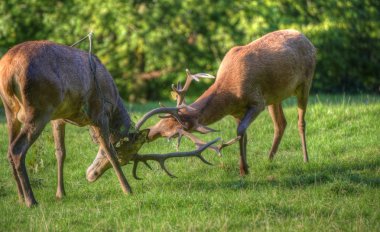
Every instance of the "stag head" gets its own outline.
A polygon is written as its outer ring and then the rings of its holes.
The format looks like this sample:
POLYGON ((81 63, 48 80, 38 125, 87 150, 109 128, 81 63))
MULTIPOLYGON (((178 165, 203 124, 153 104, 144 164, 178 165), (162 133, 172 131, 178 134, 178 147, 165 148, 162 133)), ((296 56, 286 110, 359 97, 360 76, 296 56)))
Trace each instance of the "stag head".
MULTIPOLYGON (((153 126, 149 128, 148 139, 150 141, 154 140, 160 137, 164 137, 171 138, 178 137, 177 151, 180 145, 181 139, 184 136, 188 138, 195 144, 198 149, 206 144, 205 142, 195 136, 190 132, 198 132, 202 134, 210 133, 216 131, 199 123, 198 118, 199 113, 198 110, 186 105, 185 102, 185 96, 193 80, 199 81, 199 78, 216 78, 206 73, 191 74, 187 68, 186 70, 187 78, 183 89, 180 83, 178 83, 176 88, 173 84, 172 87, 172 95, 177 103, 177 107, 179 110, 177 115, 168 115, 162 116, 160 121, 153 126)), ((222 143, 221 145, 217 146, 210 146, 207 148, 214 150, 220 155, 221 149, 234 143, 241 138, 237 138, 226 143, 222 143)))
POLYGON ((151 127, 148 136, 148 140, 154 140, 160 137, 166 137, 170 138, 180 136, 181 130, 190 131, 197 131, 204 134, 207 133, 215 131, 202 125, 198 123, 197 118, 198 111, 185 104, 185 97, 188 90, 193 80, 199 82, 199 78, 216 78, 213 76, 205 73, 191 74, 187 68, 186 71, 187 78, 183 89, 180 82, 176 87, 172 84, 172 89, 171 96, 176 100, 179 111, 178 116, 176 117, 169 115, 164 116, 158 123, 151 127))

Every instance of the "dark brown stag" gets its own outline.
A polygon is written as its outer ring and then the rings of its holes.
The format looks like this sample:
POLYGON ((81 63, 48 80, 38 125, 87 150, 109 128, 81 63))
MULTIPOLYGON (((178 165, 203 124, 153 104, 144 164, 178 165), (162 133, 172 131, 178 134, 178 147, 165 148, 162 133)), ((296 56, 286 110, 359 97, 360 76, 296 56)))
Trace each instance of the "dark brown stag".
MULTIPOLYGON (((20 44, 10 49, 0 61, 0 95, 4 104, 9 134, 8 158, 17 184, 19 200, 29 206, 37 204, 30 183, 25 165, 25 159, 28 149, 38 137, 46 125, 51 121, 53 130, 58 168, 58 184, 56 197, 60 198, 65 194, 63 182, 63 165, 66 153, 64 140, 65 130, 65 123, 71 123, 80 126, 90 125, 93 138, 99 143, 98 157, 106 159, 114 169, 124 193, 131 193, 131 189, 121 169, 118 159, 124 164, 131 160, 135 162, 134 174, 138 161, 155 160, 167 171, 164 165, 165 159, 175 157, 196 156, 205 161, 201 155, 201 151, 217 141, 215 140, 197 150, 190 152, 171 153, 163 156, 156 154, 146 156, 138 155, 137 152, 146 140, 147 132, 137 130, 131 126, 132 122, 124 106, 111 76, 99 60, 93 55, 74 48, 47 41, 33 41, 20 44)), ((178 108, 160 108, 149 113, 141 120, 143 121, 155 114, 162 113, 177 114, 178 108)), ((89 170, 87 177, 90 182, 100 175, 89 170)), ((140 127, 142 123, 138 123, 140 127)))
MULTIPOLYGON (((273 159, 285 130, 286 122, 281 103, 284 99, 296 95, 298 103, 298 128, 302 143, 304 161, 308 162, 308 156, 305 138, 305 115, 309 92, 314 74, 316 50, 310 41, 302 34, 294 30, 280 30, 268 34, 246 45, 232 48, 225 56, 218 70, 216 80, 213 85, 202 94, 195 102, 179 110, 179 122, 175 117, 168 116, 150 128, 148 139, 153 140, 159 137, 187 136, 199 146, 205 143, 188 132, 197 131, 204 134, 213 130, 205 126, 215 122, 227 115, 232 115, 237 120, 237 138, 230 141, 218 147, 212 146, 211 148, 219 152, 222 147, 230 145, 239 140, 240 146, 240 175, 248 174, 248 166, 246 158, 247 137, 246 130, 259 114, 267 105, 274 125, 274 137, 272 146, 269 152, 269 158, 273 159)), ((177 100, 177 106, 181 106, 191 81, 198 78, 187 71, 187 80, 183 89, 179 86, 173 87, 177 100)))

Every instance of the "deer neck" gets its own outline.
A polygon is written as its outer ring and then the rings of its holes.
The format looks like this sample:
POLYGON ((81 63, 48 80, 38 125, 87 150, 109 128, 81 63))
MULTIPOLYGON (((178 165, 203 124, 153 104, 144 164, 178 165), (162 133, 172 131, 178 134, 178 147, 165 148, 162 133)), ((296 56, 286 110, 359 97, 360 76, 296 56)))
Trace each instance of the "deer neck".
POLYGON ((208 89, 193 103, 189 106, 195 110, 187 110, 187 115, 194 120, 195 119, 199 123, 203 125, 208 125, 213 123, 221 119, 225 116, 231 113, 230 110, 234 102, 233 99, 228 93, 224 93, 223 91, 219 91, 217 86, 215 83, 208 89))
POLYGON ((130 127, 131 125, 131 120, 129 115, 123 104, 123 103, 120 97, 118 97, 117 104, 117 106, 112 116, 112 119, 110 124, 111 140, 116 141, 120 139, 121 138, 128 136, 130 127))

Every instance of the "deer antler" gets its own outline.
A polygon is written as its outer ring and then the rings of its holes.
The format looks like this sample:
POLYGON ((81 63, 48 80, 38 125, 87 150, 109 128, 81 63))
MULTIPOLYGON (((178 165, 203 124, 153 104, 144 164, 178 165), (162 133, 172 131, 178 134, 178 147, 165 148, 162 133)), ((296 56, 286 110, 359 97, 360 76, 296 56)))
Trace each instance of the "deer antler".
POLYGON ((164 113, 170 114, 180 122, 178 111, 182 108, 180 107, 162 107, 150 111, 143 116, 136 124, 136 130, 139 130, 142 125, 151 117, 154 115, 164 113))
MULTIPOLYGON (((195 145, 198 148, 206 144, 207 143, 203 141, 194 135, 184 130, 180 129, 178 132, 178 136, 177 149, 178 151, 181 141, 182 137, 185 136, 191 140, 195 145)), ((221 155, 221 151, 222 149, 235 143, 240 140, 241 136, 237 136, 236 138, 232 139, 227 142, 221 142, 223 143, 217 146, 209 146, 208 149, 214 150, 220 157, 221 155)))
POLYGON ((178 83, 176 88, 173 83, 172 88, 175 93, 176 93, 177 97, 177 107, 181 105, 184 101, 184 100, 186 93, 188 90, 192 81, 194 80, 198 82, 199 82, 199 78, 210 78, 214 79, 215 77, 209 74, 204 73, 192 74, 190 72, 187 68, 186 70, 187 78, 183 89, 180 83, 178 83))
POLYGON ((203 162, 209 165, 213 165, 206 160, 204 158, 201 154, 202 152, 213 144, 220 140, 220 138, 218 138, 214 140, 201 146, 196 150, 185 152, 179 152, 169 153, 164 155, 158 154, 143 154, 145 155, 135 154, 135 155, 133 159, 134 163, 133 168, 133 175, 135 179, 140 179, 137 175, 137 167, 139 162, 143 162, 146 165, 151 169, 151 168, 147 162, 149 160, 153 160, 158 162, 163 170, 171 177, 176 177, 168 171, 165 165, 165 161, 169 158, 182 157, 190 157, 194 156, 197 157, 203 162))
POLYGON ((222 149, 235 143, 241 139, 241 136, 237 136, 237 137, 230 140, 226 142, 222 141, 222 145, 221 143, 218 147, 219 151, 223 150, 222 149))

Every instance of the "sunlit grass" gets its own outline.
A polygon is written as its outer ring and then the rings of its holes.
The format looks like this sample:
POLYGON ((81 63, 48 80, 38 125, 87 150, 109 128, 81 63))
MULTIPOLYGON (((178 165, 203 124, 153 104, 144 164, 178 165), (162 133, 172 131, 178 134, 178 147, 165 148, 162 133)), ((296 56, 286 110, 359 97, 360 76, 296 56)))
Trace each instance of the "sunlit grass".
MULTIPOLYGON (((171 179, 153 163, 153 172, 141 165, 138 173, 144 180, 138 181, 132 178, 130 164, 123 169, 135 193, 131 196, 123 195, 115 174, 111 169, 95 183, 89 184, 85 178, 85 171, 97 152, 97 147, 91 142, 86 128, 68 126, 66 138, 67 154, 65 173, 66 198, 60 201, 55 200, 56 180, 56 169, 53 140, 49 126, 29 151, 27 159, 28 168, 34 192, 39 203, 38 207, 30 209, 18 203, 16 188, 6 156, 7 136, 4 114, 0 117, 0 176, 0 231, 116 231, 189 231, 255 231, 259 230, 306 231, 380 231, 380 97, 376 96, 314 96, 310 99, 306 120, 310 163, 304 165, 297 127, 297 116, 294 98, 284 102, 288 126, 278 152, 273 162, 269 162, 267 155, 271 145, 273 133, 272 122, 267 112, 262 113, 249 129, 248 144, 248 159, 251 173, 242 179, 238 173, 238 146, 234 145, 224 150, 222 158, 208 151, 204 155, 214 166, 203 165, 197 158, 169 160, 166 165, 179 178, 171 179)), ((221 131, 202 137, 209 141, 217 136, 226 139, 235 137, 236 126, 233 118, 227 117, 211 127, 221 131)), ((175 150, 175 142, 162 139, 144 146, 140 153, 167 152, 175 150)), ((134 119, 158 104, 151 103, 144 105, 127 105, 134 119)), ((191 142, 183 141, 182 150, 194 149, 191 142)), ((153 125, 155 119, 148 122, 153 125)))

